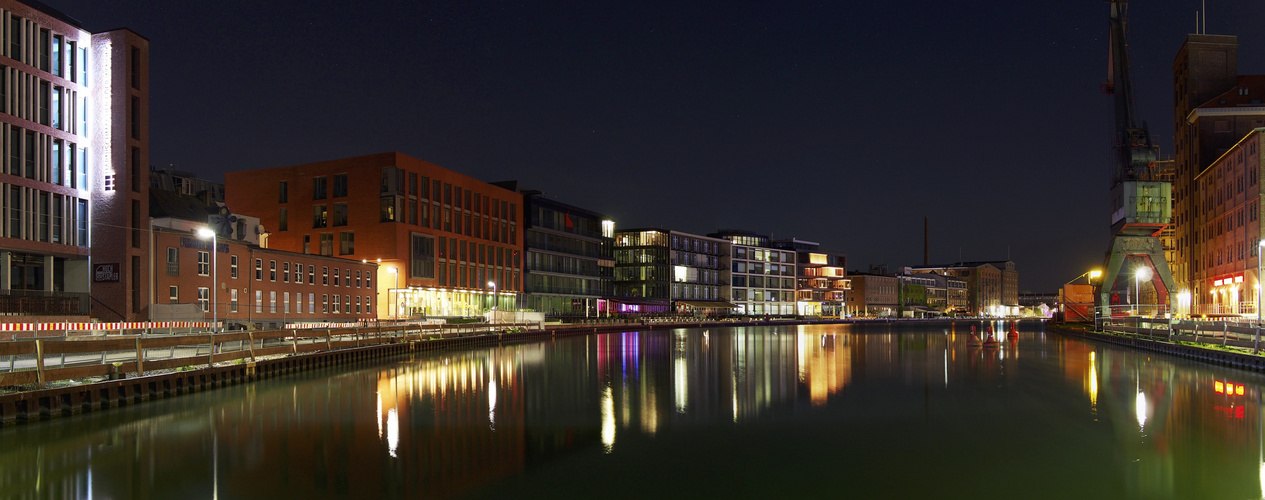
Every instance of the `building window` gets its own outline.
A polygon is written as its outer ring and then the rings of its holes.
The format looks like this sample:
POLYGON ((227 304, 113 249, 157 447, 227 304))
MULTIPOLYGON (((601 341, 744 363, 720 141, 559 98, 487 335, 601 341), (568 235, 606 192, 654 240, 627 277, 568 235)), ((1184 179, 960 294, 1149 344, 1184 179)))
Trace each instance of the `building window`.
POLYGON ((337 314, 341 312, 340 307, 340 296, 335 294, 333 297, 333 306, 332 313, 337 314))
POLYGON ((315 283, 314 272, 315 266, 310 264, 308 267, 308 285, 314 285, 315 283))
POLYGON ((361 297, 357 296, 355 300, 355 313, 360 315, 361 311, 361 297))
POLYGON ((208 276, 210 271, 210 256, 209 252, 199 250, 198 255, 197 272, 199 276, 208 276))
POLYGON ((313 178, 313 199, 318 200, 325 199, 327 195, 326 177, 321 176, 313 178))
POLYGON ((232 279, 238 279, 238 256, 232 255, 230 258, 230 275, 232 279))
POLYGON ((269 312, 275 314, 277 311, 276 303, 277 303, 277 291, 270 291, 269 305, 270 309, 269 312))
POLYGON ((178 304, 179 295, 178 292, 178 287, 174 285, 169 286, 169 304, 178 304))
POLYGON ((255 290, 255 313, 262 313, 262 290, 255 290))
POLYGON ((382 196, 380 199, 380 222, 393 222, 397 220, 396 205, 396 196, 382 196))
POLYGON ((333 275, 333 286, 337 287, 340 286, 340 277, 339 270, 338 268, 334 268, 332 273, 333 275))
POLYGON ((339 255, 350 255, 354 254, 354 232, 349 231, 340 233, 340 251, 339 255))
POLYGON ((320 255, 327 256, 333 256, 333 233, 323 233, 318 236, 320 236, 320 255))
POLYGON ((290 293, 286 292, 282 294, 283 302, 283 312, 287 314, 291 313, 290 312, 290 293))
POLYGON ((332 226, 346 226, 348 223, 348 203, 342 202, 344 203, 335 203, 333 210, 333 217, 332 226))
POLYGON ((357 270, 355 274, 356 278, 355 284, 356 288, 361 286, 361 271, 357 270))
POLYGON ((308 293, 308 310, 309 314, 315 314, 315 308, 314 293, 308 293))
POLYGON ((198 287, 198 304, 202 312, 209 312, 209 287, 198 287))
POLYGON ((270 260, 270 264, 269 268, 270 268, 269 279, 272 283, 277 281, 277 262, 274 260, 270 260))
POLYGON ((306 254, 310 254, 310 235, 303 235, 303 244, 302 253, 306 254))
POLYGON ((348 174, 338 174, 334 176, 334 190, 333 197, 346 197, 348 192, 348 174))
POLYGON ((283 266, 282 273, 283 283, 290 283, 290 262, 285 262, 281 265, 283 266))
POLYGON ((435 278, 435 272, 434 237, 417 233, 411 233, 411 259, 409 269, 409 276, 412 278, 435 278))
POLYGON ((279 203, 288 203, 288 181, 280 181, 279 186, 279 203))
POLYGON ((369 297, 365 297, 364 299, 365 307, 365 313, 368 314, 372 314, 372 304, 369 299, 369 297))
POLYGON ((166 260, 167 275, 175 276, 179 276, 179 256, 178 249, 173 247, 168 247, 166 254, 167 255, 166 260))
POLYGON ((263 274, 262 259, 255 259, 255 278, 258 282, 263 280, 263 274))
POLYGON ((281 208, 279 214, 278 231, 288 231, 288 208, 281 208))
POLYGON ((313 207, 313 228, 323 228, 327 226, 327 205, 317 205, 313 207))
POLYGON ((230 312, 234 313, 238 312, 238 291, 235 287, 230 290, 230 312))
POLYGON ((322 294, 322 314, 329 314, 329 294, 322 294))
POLYGON ((131 111, 130 115, 131 123, 131 138, 139 140, 140 138, 141 123, 140 116, 140 98, 133 96, 131 100, 131 111))

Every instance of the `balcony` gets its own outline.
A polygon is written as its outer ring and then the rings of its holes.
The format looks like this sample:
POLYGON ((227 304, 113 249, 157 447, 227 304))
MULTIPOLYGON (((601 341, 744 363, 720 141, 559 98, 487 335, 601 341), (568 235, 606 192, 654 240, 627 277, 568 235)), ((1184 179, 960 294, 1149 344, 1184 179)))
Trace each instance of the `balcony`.
POLYGON ((59 315, 76 315, 85 316, 89 314, 90 303, 89 294, 83 293, 56 292, 32 290, 10 290, 0 292, 0 315, 15 316, 59 315))

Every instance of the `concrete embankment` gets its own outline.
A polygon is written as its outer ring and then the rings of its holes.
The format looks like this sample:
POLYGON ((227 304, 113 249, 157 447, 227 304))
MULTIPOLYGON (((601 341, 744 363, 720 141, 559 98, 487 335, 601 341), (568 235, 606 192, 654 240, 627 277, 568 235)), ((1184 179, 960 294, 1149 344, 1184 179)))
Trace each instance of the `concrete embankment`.
POLYGON ((1055 333, 1140 349, 1219 365, 1254 371, 1265 372, 1265 357, 1256 355, 1226 351, 1217 349, 1152 340, 1142 338, 1092 332, 1050 324, 1048 330, 1055 333))

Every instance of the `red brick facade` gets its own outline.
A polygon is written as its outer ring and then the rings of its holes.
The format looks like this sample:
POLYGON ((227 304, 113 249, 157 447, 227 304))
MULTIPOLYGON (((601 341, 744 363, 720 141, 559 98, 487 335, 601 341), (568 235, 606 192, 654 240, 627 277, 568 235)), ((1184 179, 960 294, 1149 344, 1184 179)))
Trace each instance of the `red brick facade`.
POLYGON ((377 307, 381 317, 461 316, 481 314, 492 306, 490 282, 494 282, 499 308, 512 307, 521 288, 521 266, 523 250, 522 198, 520 194, 397 152, 393 152, 294 166, 234 172, 226 174, 226 205, 234 212, 258 217, 270 233, 269 247, 290 251, 381 263, 376 278, 384 283, 377 307))
POLYGON ((211 305, 217 305, 215 317, 226 324, 252 324, 261 328, 279 328, 288 323, 342 323, 369 320, 376 318, 376 283, 377 264, 267 249, 223 239, 218 240, 218 252, 212 260, 209 251, 211 243, 188 232, 154 228, 154 284, 156 308, 171 304, 197 304, 203 307, 207 321, 212 318, 211 305), (219 283, 219 293, 214 299, 200 293, 200 288, 210 288, 213 276, 219 283), (211 272, 212 262, 216 272, 211 272))

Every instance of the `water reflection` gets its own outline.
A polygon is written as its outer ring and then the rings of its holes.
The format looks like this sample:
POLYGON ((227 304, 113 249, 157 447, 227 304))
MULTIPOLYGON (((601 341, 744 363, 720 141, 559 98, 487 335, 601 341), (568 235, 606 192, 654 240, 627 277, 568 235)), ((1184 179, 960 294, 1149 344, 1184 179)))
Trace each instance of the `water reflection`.
MULTIPOLYGON (((83 497, 368 498, 495 496, 548 489, 562 495, 601 488, 596 482, 678 469, 714 494, 821 496, 778 480, 790 469, 805 477, 835 477, 860 496, 941 496, 976 491, 1000 494, 1121 498, 1259 497, 1265 490, 1265 422, 1260 411, 1261 376, 1028 331, 1011 339, 1008 324, 994 323, 996 348, 970 343, 965 324, 925 331, 890 325, 745 327, 614 333, 471 351, 419 355, 360 369, 308 374, 0 431, 0 497, 83 497), (874 479, 917 470, 922 480, 894 483, 874 479), (696 468, 700 460, 723 464, 724 474, 696 468), (973 480, 982 466, 991 471, 986 487, 973 480)), ((629 497, 680 493, 649 482, 616 495, 629 497)))

